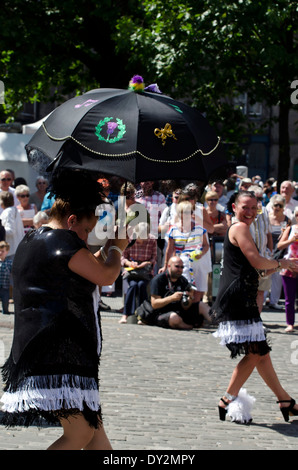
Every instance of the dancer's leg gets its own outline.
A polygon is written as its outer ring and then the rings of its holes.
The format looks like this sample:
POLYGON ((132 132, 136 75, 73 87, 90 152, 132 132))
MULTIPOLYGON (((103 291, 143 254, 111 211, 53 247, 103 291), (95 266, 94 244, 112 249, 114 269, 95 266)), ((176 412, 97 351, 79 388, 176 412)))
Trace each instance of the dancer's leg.
POLYGON ((257 364, 260 356, 251 353, 243 357, 234 370, 227 389, 228 393, 234 396, 238 395, 240 389, 247 380, 253 371, 257 364))
MULTIPOLYGON (((267 385, 270 388, 277 398, 277 400, 290 400, 291 398, 289 394, 285 390, 280 383, 277 375, 273 366, 269 352, 266 356, 261 356, 257 366, 257 369, 259 374, 267 385)), ((281 403, 279 407, 289 406, 289 403, 281 403)), ((298 404, 293 407, 298 410, 298 404)))
POLYGON ((267 385, 272 391, 279 400, 286 399, 290 398, 286 391, 283 388, 280 383, 276 373, 273 367, 272 361, 269 353, 264 356, 260 356, 260 359, 256 367, 259 374, 267 385))
MULTIPOLYGON (((259 358, 259 356, 255 354, 249 354, 244 356, 235 368, 233 372, 226 392, 230 395, 237 397, 240 390, 243 385, 247 380, 250 376, 255 368, 259 358)), ((221 399, 218 406, 225 408, 225 404, 223 400, 229 404, 230 400, 225 394, 222 401, 221 399)))
POLYGON ((75 416, 60 420, 64 431, 63 435, 54 442, 47 450, 82 450, 80 449, 89 450, 112 450, 112 447, 106 434, 103 425, 98 429, 92 428, 81 413, 75 416))
POLYGON ((92 439, 87 446, 84 447, 84 450, 112 450, 112 447, 108 438, 105 432, 103 425, 100 428, 95 430, 94 435, 92 439))
POLYGON ((283 388, 280 383, 272 364, 269 352, 267 355, 261 356, 257 354, 249 354, 241 360, 234 370, 227 390, 231 395, 237 396, 240 389, 252 373, 255 367, 257 368, 259 374, 267 385, 273 392, 279 400, 291 398, 283 388))
MULTIPOLYGON (((269 352, 268 354, 261 356, 257 354, 250 354, 244 357, 234 369, 227 391, 230 395, 237 396, 240 389, 252 373, 255 367, 261 377, 269 388, 270 388, 277 398, 277 400, 290 400, 290 395, 285 390, 280 383, 271 360, 269 352)), ((279 405, 282 406, 288 406, 288 403, 279 405)), ((298 409, 298 405, 295 405, 295 409, 298 409)))
POLYGON ((71 416, 67 419, 61 419, 60 421, 63 428, 63 435, 54 442, 47 450, 80 450, 87 446, 91 441, 94 437, 95 429, 91 427, 82 414, 77 414, 79 415, 71 416))

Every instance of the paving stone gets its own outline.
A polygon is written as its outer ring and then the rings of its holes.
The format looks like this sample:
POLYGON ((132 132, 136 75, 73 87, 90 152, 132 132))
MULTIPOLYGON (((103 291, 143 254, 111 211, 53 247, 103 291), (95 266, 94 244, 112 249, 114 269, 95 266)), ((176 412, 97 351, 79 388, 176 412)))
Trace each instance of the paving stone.
MULTIPOLYGON (((103 406, 105 429, 115 450, 124 452, 137 450, 156 451, 243 450, 296 450, 298 442, 298 419, 285 423, 272 394, 255 371, 245 385, 249 394, 256 397, 253 413, 253 423, 248 426, 238 425, 229 421, 221 422, 218 418, 217 404, 228 383, 231 373, 237 362, 229 358, 228 351, 219 345, 212 335, 214 329, 206 327, 200 330, 186 331, 167 330, 143 325, 129 324, 119 325, 118 321, 121 315, 114 311, 122 306, 122 298, 105 298, 105 302, 110 304, 114 310, 103 314, 102 325, 104 340, 100 370, 101 398, 103 406)), ((264 311, 262 315, 265 326, 270 330, 269 335, 272 345, 272 359, 282 384, 295 399, 298 382, 298 333, 288 335, 284 333, 285 323, 285 313, 264 311)), ((9 429, 0 426, 0 450, 44 450, 62 433, 60 428, 46 425, 40 428, 32 426, 27 429, 18 427, 9 429)), ((0 361, 2 351, 5 357, 9 354, 13 333, 13 315, 5 316, 0 314, 0 361)))

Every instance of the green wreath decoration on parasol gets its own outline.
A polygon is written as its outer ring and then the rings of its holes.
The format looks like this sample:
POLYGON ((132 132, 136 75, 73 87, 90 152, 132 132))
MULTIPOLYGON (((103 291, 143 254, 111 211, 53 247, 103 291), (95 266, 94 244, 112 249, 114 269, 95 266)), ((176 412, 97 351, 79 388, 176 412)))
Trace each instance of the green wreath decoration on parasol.
POLYGON ((122 120, 118 118, 115 119, 116 122, 112 122, 113 117, 107 117, 100 121, 99 122, 95 128, 95 133, 99 140, 106 141, 104 142, 110 143, 114 143, 120 140, 126 132, 126 127, 122 120), (111 122, 111 125, 109 129, 108 127, 107 133, 108 137, 106 138, 100 133, 102 133, 102 129, 108 122, 111 122), (117 136, 110 138, 111 134, 113 133, 116 128, 118 128, 118 132, 117 136))

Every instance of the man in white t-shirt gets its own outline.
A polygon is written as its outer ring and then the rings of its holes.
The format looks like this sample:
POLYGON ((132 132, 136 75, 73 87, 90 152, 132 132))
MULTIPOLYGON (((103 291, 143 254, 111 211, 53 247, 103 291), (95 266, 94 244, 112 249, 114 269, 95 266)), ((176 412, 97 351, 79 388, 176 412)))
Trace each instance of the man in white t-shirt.
MULTIPOLYGON (((294 199, 292 197, 294 193, 295 189, 293 182, 289 180, 286 180, 281 183, 280 190, 280 195, 284 197, 286 202, 284 212, 285 216, 286 215, 292 220, 294 216, 294 211, 296 207, 297 205, 298 207, 298 201, 294 199)), ((272 207, 271 202, 269 202, 266 207, 269 213, 272 207)))
POLYGON ((219 198, 217 206, 217 209, 221 211, 221 212, 225 212, 227 204, 229 199, 227 197, 224 193, 224 185, 222 181, 218 180, 216 181, 214 181, 211 186, 211 190, 216 192, 217 193, 219 198))
MULTIPOLYGON (((15 194, 15 189, 11 187, 11 184, 13 180, 11 173, 7 170, 4 170, 0 172, 0 191, 8 191, 13 194, 14 198, 14 206, 16 206, 20 203, 19 202, 15 194)), ((0 208, 0 214, 2 213, 3 209, 4 208, 0 208)))

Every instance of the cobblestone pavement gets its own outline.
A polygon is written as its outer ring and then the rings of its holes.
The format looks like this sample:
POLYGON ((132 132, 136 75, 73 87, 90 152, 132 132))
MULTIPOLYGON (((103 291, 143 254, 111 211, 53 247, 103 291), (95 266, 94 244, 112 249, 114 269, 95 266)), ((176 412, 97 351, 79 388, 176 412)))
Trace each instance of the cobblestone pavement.
MULTIPOLYGON (((253 411, 253 423, 248 426, 219 421, 217 411, 218 400, 225 390, 236 361, 231 360, 227 350, 218 344, 212 335, 213 329, 209 327, 191 331, 175 331, 131 323, 119 325, 120 314, 114 311, 120 308, 122 298, 105 298, 105 302, 112 306, 112 311, 103 314, 102 324, 104 341, 100 372, 101 388, 105 427, 114 449, 120 451, 148 450, 155 451, 238 450, 297 450, 298 436, 298 419, 285 424, 272 393, 263 383, 257 373, 253 373, 245 387, 256 399, 253 411)), ((285 313, 264 310, 262 317, 272 344, 272 359, 282 383, 292 396, 298 398, 298 334, 285 334, 285 313)), ((33 426, 27 429, 17 427, 9 429, 0 426, 0 450, 44 450, 60 435, 62 429, 45 425, 40 428, 33 426)), ((0 351, 2 362, 9 352, 13 333, 13 314, 6 316, 0 314, 0 351)))

